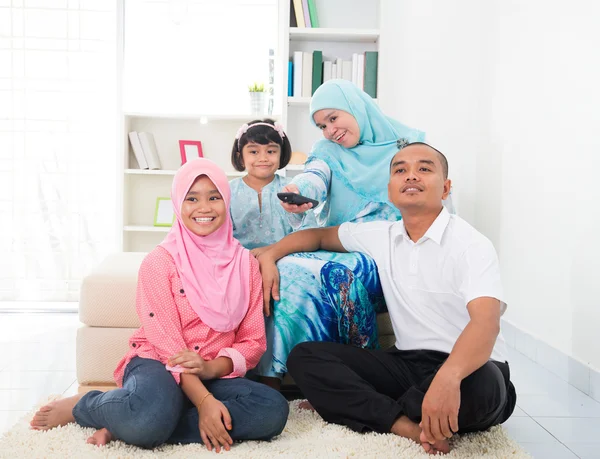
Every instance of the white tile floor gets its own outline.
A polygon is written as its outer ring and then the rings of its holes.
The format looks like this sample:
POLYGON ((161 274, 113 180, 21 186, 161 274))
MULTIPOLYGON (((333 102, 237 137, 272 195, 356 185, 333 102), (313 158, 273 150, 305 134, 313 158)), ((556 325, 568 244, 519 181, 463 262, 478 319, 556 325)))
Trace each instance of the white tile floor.
MULTIPOLYGON (((77 390, 75 367, 75 337, 79 322, 76 314, 0 314, 0 402, 0 434, 6 431, 38 401, 51 394, 73 395, 77 390)), ((536 458, 547 459, 565 459, 572 458, 593 459, 600 458, 600 404, 513 349, 509 349, 512 377, 518 393, 518 406, 513 415, 505 425, 511 436, 536 458)))

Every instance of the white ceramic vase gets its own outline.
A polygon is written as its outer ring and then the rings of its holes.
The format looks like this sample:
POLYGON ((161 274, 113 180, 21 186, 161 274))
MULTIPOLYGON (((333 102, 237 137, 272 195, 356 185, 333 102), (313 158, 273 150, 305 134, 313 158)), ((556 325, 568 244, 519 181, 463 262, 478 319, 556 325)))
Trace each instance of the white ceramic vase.
POLYGON ((250 104, 251 114, 255 116, 263 116, 265 111, 266 93, 264 92, 249 92, 250 100, 250 104))

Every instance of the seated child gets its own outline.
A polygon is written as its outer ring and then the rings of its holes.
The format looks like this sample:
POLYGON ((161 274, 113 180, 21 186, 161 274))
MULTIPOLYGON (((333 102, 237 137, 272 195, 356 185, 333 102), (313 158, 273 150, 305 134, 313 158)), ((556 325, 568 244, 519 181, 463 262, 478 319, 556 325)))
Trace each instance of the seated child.
MULTIPOLYGON (((238 131, 232 149, 231 159, 233 167, 239 171, 247 171, 247 175, 230 181, 232 195, 231 210, 234 237, 240 241, 245 248, 250 249, 258 256, 257 250, 275 243, 295 230, 316 227, 316 221, 312 211, 299 215, 287 213, 281 205, 277 193, 292 180, 275 173, 287 165, 291 156, 291 146, 288 138, 280 124, 270 119, 256 120, 242 126, 238 131)), ((266 316, 267 351, 255 369, 262 381, 276 388, 280 388, 280 381, 283 375, 272 370, 273 322, 270 312, 267 307, 266 316)))
POLYGON ((289 162, 291 155, 291 146, 288 138, 280 124, 269 119, 262 121, 256 120, 242 126, 238 131, 232 148, 231 161, 234 168, 239 171, 246 171, 247 175, 230 181, 232 197, 231 212, 233 223, 234 237, 239 240, 244 247, 251 250, 273 244, 297 229, 312 227, 316 225, 312 211, 301 217, 286 212, 282 207, 276 194, 292 180, 275 173, 279 169, 284 168, 289 162))
POLYGON ((229 215, 230 191, 225 174, 208 159, 195 159, 183 165, 174 177, 171 196, 177 220, 163 242, 145 257, 139 271, 136 301, 136 309, 142 325, 129 340, 130 349, 113 373, 119 388, 107 392, 93 391, 52 402, 39 410, 31 422, 32 429, 46 430, 72 422, 99 429, 87 442, 102 445, 116 439, 145 448, 153 448, 164 443, 202 443, 210 450, 229 450, 234 440, 268 440, 281 433, 287 421, 288 405, 282 395, 267 386, 243 378, 246 372, 257 364, 265 349, 265 332, 262 311, 263 301, 261 277, 256 259, 233 238, 232 224, 229 215))

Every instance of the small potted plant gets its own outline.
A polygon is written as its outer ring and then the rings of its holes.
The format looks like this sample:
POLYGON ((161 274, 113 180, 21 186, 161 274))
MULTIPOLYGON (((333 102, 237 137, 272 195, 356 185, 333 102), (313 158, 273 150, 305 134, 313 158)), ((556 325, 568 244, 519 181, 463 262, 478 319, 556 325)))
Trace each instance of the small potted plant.
POLYGON ((256 82, 248 86, 250 98, 250 106, 252 115, 262 115, 264 114, 266 98, 265 85, 262 83, 258 83, 256 82))

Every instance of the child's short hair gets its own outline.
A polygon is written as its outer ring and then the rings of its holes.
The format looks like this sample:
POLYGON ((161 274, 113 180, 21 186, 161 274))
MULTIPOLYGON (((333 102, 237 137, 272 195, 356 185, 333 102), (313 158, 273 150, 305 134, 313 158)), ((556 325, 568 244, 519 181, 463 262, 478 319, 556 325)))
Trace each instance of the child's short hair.
POLYGON ((231 163, 236 170, 241 172, 245 170, 242 154, 243 147, 251 142, 266 146, 270 143, 277 143, 281 148, 279 169, 283 169, 289 163, 291 156, 291 145, 286 133, 283 138, 275 127, 275 121, 267 118, 263 120, 254 120, 248 123, 248 128, 240 137, 235 139, 232 149, 231 158, 231 163), (252 127, 257 123, 265 123, 273 126, 272 128, 263 124, 252 127))

